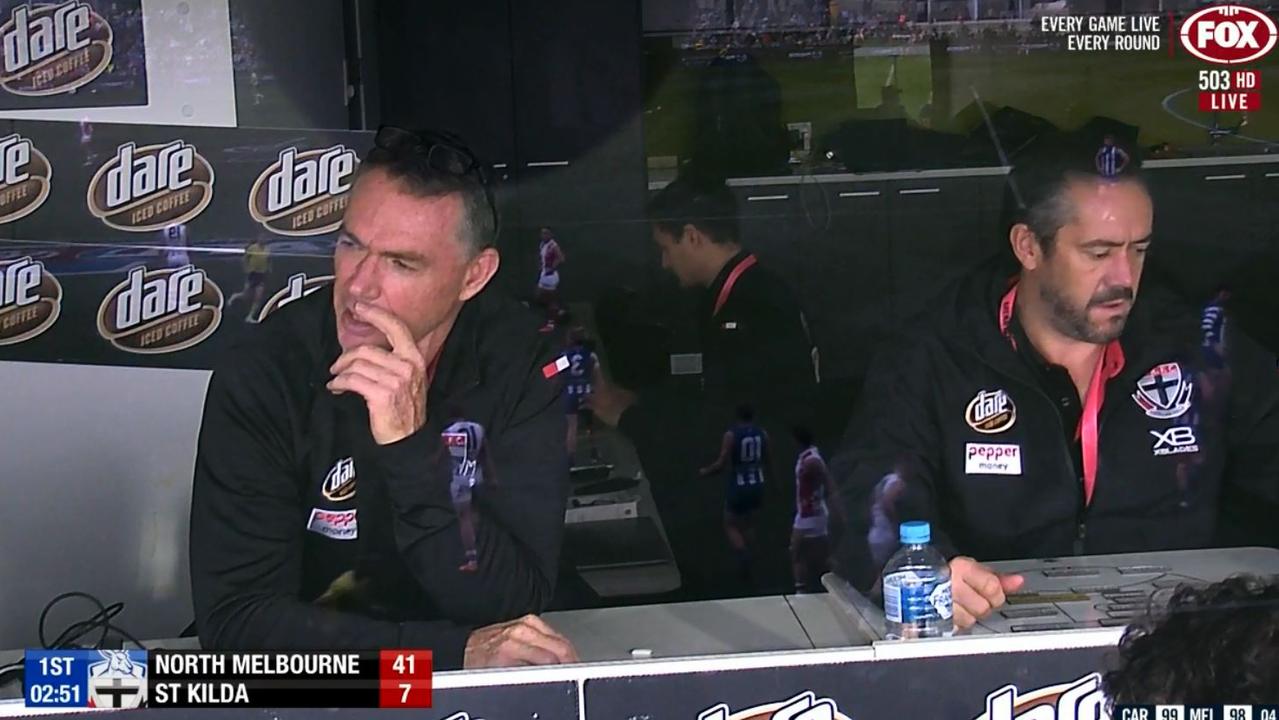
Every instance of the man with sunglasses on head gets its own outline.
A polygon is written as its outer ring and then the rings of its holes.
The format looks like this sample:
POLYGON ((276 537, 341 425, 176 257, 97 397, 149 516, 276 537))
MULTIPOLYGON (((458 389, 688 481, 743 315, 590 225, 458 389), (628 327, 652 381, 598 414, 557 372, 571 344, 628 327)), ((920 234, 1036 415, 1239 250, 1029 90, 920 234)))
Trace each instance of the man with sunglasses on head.
POLYGON ((439 670, 576 661, 573 646, 534 614, 547 607, 554 591, 568 481, 563 455, 565 427, 559 384, 542 371, 557 355, 530 311, 485 289, 498 268, 496 213, 483 167, 455 137, 383 127, 362 164, 336 241, 333 287, 290 304, 256 328, 212 374, 198 446, 191 523, 191 566, 197 629, 204 647, 238 649, 347 649, 413 647, 432 649, 439 670), (487 462, 484 481, 471 488, 471 528, 464 534, 450 489, 457 479, 449 427, 462 421, 483 429, 487 462))
POLYGON ((939 296, 872 365, 861 404, 834 469, 848 520, 837 559, 840 572, 861 588, 871 588, 897 544, 882 541, 898 521, 932 521, 932 542, 949 558, 956 628, 968 628, 1003 605, 1025 582, 1024 576, 996 574, 983 561, 1160 551, 1263 543, 1268 526, 1241 520, 1240 505, 1279 510, 1279 386, 1274 357, 1214 310, 1205 318, 1203 304, 1178 296, 1143 272, 1152 242, 1153 203, 1134 154, 1078 136, 1041 139, 1016 160, 1008 185, 1016 197, 1006 227, 1011 254, 963 278, 939 296))

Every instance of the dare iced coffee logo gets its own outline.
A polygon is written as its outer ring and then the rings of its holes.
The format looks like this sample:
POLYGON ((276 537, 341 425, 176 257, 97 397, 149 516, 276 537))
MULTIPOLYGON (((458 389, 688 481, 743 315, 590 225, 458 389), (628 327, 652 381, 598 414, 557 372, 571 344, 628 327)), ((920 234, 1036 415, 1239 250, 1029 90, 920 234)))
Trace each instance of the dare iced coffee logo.
POLYGON ((0 224, 11 222, 31 214, 41 206, 49 196, 51 185, 52 169, 47 157, 34 146, 32 141, 15 133, 0 139, 0 224))
POLYGON ((1009 685, 990 693, 986 700, 986 710, 974 720, 1110 720, 1099 674, 1092 673, 1072 682, 1045 687, 1019 694, 1016 686, 1009 685))
POLYGON ((1180 37, 1183 47, 1194 56, 1209 62, 1221 64, 1240 64, 1262 59, 1275 45, 1278 34, 1275 22, 1260 10, 1240 5, 1219 5, 1202 9, 1186 19, 1180 28, 1180 37))
POLYGON ((107 69, 111 63, 113 34, 109 23, 87 3, 79 0, 54 4, 20 4, 13 8, 8 19, 0 29, 0 39, 3 45, 3 71, 0 75, 0 87, 13 94, 27 96, 45 96, 68 92, 91 82, 107 69))
POLYGON ((338 228, 349 200, 349 193, 359 161, 354 151, 341 144, 329 148, 300 151, 294 146, 281 151, 277 160, 263 171, 251 188, 248 201, 250 213, 255 220, 273 232, 284 235, 302 236, 328 233, 338 228))
POLYGON ((126 279, 109 292, 99 308, 97 322, 100 335, 122 351, 144 354, 156 354, 173 352, 194 346, 210 336, 220 324, 223 304, 223 294, 219 287, 202 271, 191 264, 180 268, 150 271, 143 267, 136 267, 129 271, 126 279))
POLYGON ((45 270, 42 263, 27 256, 7 262, 0 261, 0 346, 17 344, 35 338, 50 328, 60 316, 62 293, 61 285, 53 275, 45 270))
POLYGON ((114 157, 99 168, 89 185, 87 199, 90 212, 112 228, 133 232, 147 232, 190 221, 200 214, 212 200, 214 177, 212 166, 193 146, 179 139, 168 143, 138 147, 132 142, 119 146, 114 157))

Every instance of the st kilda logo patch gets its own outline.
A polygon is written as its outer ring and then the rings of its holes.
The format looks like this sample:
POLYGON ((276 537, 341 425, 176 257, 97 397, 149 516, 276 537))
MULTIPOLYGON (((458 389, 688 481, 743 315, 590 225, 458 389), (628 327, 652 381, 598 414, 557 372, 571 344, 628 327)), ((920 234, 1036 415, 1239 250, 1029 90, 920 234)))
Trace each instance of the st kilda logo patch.
POLYGON ((1179 33, 1182 45, 1186 50, 1199 59, 1218 64, 1240 64, 1259 60, 1273 49, 1279 36, 1275 22, 1262 11, 1242 5, 1215 5, 1195 12, 1182 23, 1179 33))
POLYGON ((213 196, 214 174, 212 167, 193 145, 178 139, 167 143, 138 147, 132 142, 120 145, 113 157, 100 167, 90 182, 87 193, 88 210, 108 226, 130 232, 148 232, 191 221, 209 205, 213 196))
POLYGON ((283 235, 302 236, 325 234, 337 230, 342 221, 359 161, 354 151, 340 144, 329 148, 299 151, 295 146, 281 151, 277 160, 261 173, 250 190, 248 201, 249 211, 254 220, 273 232, 283 235))
POLYGON ((1178 362, 1158 364, 1152 368, 1138 380, 1132 398, 1148 417, 1164 420, 1180 417, 1191 407, 1192 402, 1193 384, 1189 376, 1184 373, 1178 362))
POLYGON ((980 390, 965 408, 965 420, 972 429, 982 434, 994 434, 1003 432, 1013 427, 1016 420, 1016 407, 1012 400, 1004 390, 980 390))
POLYGON ((45 269, 42 263, 26 256, 12 261, 0 261, 0 346, 18 344, 35 338, 53 326, 60 314, 63 291, 57 279, 45 269))
POLYGON ((3 67, 0 73, 0 87, 12 94, 24 96, 51 96, 72 91, 93 81, 109 67, 112 59, 113 32, 106 20, 87 3, 80 0, 66 2, 15 6, 0 29, 0 39, 3 45, 3 67))
POLYGON ((191 264, 177 269, 148 270, 143 267, 135 267, 128 272, 126 279, 111 290, 101 303, 97 318, 97 324, 100 335, 121 351, 143 354, 159 354, 179 351, 197 345, 215 332, 220 323, 224 299, 221 289, 201 270, 191 264))
POLYGON ((0 224, 11 222, 29 215, 39 209, 48 197, 51 189, 52 168, 46 156, 34 146, 31 140, 16 133, 0 138, 0 224))

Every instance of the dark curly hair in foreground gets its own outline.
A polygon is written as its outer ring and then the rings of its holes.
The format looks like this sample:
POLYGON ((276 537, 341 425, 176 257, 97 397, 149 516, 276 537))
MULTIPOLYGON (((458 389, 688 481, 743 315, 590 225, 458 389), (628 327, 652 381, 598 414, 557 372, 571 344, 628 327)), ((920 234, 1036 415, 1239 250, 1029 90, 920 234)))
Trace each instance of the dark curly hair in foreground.
POLYGON ((1119 667, 1104 676, 1105 695, 1115 704, 1182 704, 1273 703, 1279 701, 1279 582, 1241 575, 1203 588, 1182 586, 1175 591, 1166 611, 1129 627, 1119 644, 1119 667))

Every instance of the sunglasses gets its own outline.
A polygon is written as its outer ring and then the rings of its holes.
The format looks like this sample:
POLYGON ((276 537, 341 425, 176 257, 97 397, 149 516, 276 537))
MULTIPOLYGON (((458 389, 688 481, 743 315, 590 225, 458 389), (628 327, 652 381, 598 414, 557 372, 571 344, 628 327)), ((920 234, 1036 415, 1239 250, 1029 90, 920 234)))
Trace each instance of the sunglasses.
POLYGON ((495 237, 497 232, 499 219, 487 169, 457 135, 441 131, 414 132, 400 127, 384 125, 375 133, 374 144, 376 148, 399 157, 407 155, 417 159, 436 172, 461 178, 474 177, 483 189, 486 202, 492 217, 495 237))

